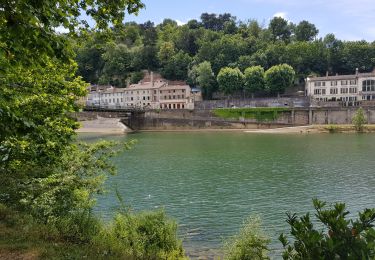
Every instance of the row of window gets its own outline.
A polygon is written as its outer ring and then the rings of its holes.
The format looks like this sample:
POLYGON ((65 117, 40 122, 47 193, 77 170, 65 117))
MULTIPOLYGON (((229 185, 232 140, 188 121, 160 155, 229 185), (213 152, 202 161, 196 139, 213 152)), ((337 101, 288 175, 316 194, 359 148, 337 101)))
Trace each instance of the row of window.
MULTIPOLYGON (((357 93, 357 88, 352 87, 350 88, 340 88, 340 94, 345 94, 349 93, 353 94, 357 93)), ((326 89, 314 89, 314 94, 317 95, 326 95, 326 89)), ((330 93, 331 95, 335 94, 338 94, 338 88, 332 88, 330 89, 330 93)))
POLYGON ((330 83, 330 86, 337 86, 338 84, 338 82, 340 82, 340 83, 342 86, 350 84, 348 85, 355 85, 357 84, 357 80, 341 80, 341 81, 332 81, 328 82, 324 81, 318 81, 314 82, 314 86, 317 87, 322 87, 326 86, 326 84, 330 83))
MULTIPOLYGON (((129 94, 129 92, 130 92, 131 95, 136 94, 140 94, 140 91, 131 91, 127 91, 127 94, 129 94)), ((164 90, 164 92, 165 93, 176 93, 176 90, 164 90)), ((149 90, 145 91, 145 90, 141 93, 146 94, 150 94, 150 91, 149 90)), ((185 93, 185 89, 181 89, 181 92, 184 93, 185 93)), ((153 93, 156 94, 157 94, 157 90, 154 90, 153 93)), ((163 92, 162 90, 160 90, 160 94, 164 93, 163 92)))

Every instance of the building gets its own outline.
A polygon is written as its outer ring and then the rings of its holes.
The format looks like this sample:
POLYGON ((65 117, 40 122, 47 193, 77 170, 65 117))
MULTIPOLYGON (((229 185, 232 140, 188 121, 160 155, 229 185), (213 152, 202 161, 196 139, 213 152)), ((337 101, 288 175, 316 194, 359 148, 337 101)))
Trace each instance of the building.
POLYGON ((156 74, 152 73, 146 73, 144 79, 139 82, 140 83, 130 85, 126 88, 102 87, 91 87, 86 104, 89 106, 109 108, 134 108, 157 109, 194 109, 194 102, 202 100, 201 92, 194 89, 192 90, 185 82, 179 81, 168 81, 162 78, 159 74, 156 74))
POLYGON ((328 74, 324 77, 308 77, 306 80, 306 87, 305 91, 307 96, 316 101, 334 102, 335 101, 343 102, 349 105, 357 105, 365 101, 375 100, 375 70, 369 73, 359 73, 358 68, 355 74, 351 75, 342 75, 328 76, 328 74))

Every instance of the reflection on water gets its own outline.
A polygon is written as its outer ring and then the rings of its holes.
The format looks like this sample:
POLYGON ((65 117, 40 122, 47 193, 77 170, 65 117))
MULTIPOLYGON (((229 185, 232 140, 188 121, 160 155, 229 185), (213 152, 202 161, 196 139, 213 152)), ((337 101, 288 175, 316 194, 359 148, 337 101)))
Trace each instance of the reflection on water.
MULTIPOLYGON (((374 167, 375 135, 328 135, 262 135, 243 133, 143 133, 130 136, 139 140, 133 150, 125 152, 115 159, 120 174, 107 180, 107 188, 110 193, 98 199, 97 213, 105 218, 110 218, 118 203, 113 191, 117 187, 127 203, 137 210, 151 209, 164 207, 168 214, 177 219, 180 225, 180 233, 189 254, 193 255, 217 255, 224 239, 235 233, 247 216, 257 214, 261 216, 268 234, 272 237, 273 256, 279 255, 281 244, 277 239, 278 235, 289 230, 285 220, 285 213, 289 211, 301 213, 312 211, 312 198, 316 197, 330 202, 345 201, 353 214, 366 207, 375 207, 375 194, 373 190, 375 183, 374 167)), ((115 136, 106 138, 120 139, 125 137, 115 136)))

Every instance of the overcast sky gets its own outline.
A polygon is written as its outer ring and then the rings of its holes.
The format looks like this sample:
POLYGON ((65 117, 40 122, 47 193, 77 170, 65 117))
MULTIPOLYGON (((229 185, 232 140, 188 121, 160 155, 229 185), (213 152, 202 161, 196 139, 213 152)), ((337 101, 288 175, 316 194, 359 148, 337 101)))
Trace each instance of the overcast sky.
POLYGON ((218 14, 228 12, 235 16, 240 20, 257 19, 262 25, 267 26, 270 19, 274 16, 280 16, 294 23, 297 23, 302 20, 307 20, 316 25, 320 32, 318 36, 323 36, 329 33, 334 33, 339 39, 346 40, 360 40, 364 39, 371 42, 375 40, 375 0, 142 0, 146 4, 146 8, 140 11, 138 16, 127 16, 126 21, 144 22, 150 20, 158 24, 165 18, 170 18, 175 20, 182 24, 192 19, 199 19, 201 13, 205 12, 218 14))

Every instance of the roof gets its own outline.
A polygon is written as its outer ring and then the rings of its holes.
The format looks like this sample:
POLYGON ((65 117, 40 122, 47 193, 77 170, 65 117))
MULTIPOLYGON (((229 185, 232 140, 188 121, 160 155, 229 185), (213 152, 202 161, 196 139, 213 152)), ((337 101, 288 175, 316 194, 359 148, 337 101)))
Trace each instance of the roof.
POLYGON ((368 73, 361 73, 349 75, 337 75, 333 76, 315 77, 308 77, 307 80, 312 81, 321 81, 340 80, 348 80, 357 79, 361 77, 375 77, 375 71, 368 73))

